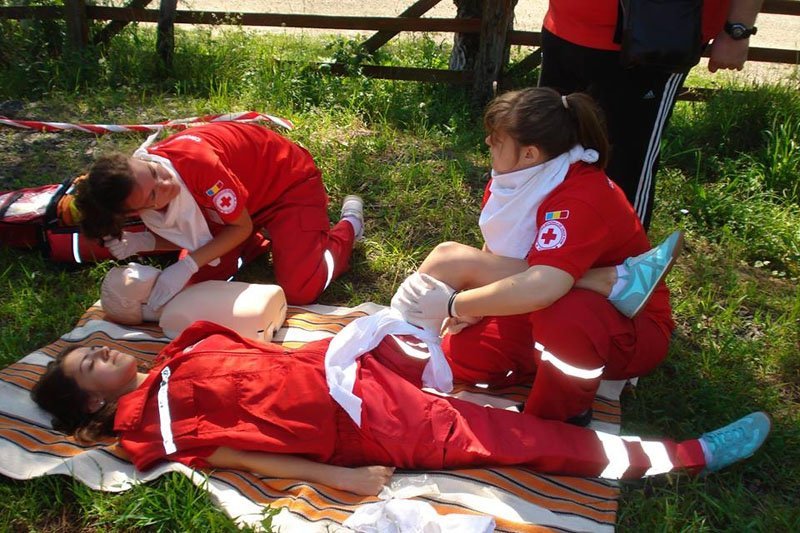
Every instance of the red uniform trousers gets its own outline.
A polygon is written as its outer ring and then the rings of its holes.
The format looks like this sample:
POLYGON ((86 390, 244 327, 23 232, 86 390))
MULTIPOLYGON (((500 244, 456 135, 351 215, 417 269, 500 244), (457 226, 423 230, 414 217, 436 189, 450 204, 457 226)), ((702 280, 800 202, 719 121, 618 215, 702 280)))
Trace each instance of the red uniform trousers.
MULTIPOLYGON (((333 279, 348 270, 355 237, 353 226, 343 219, 331 227, 327 212, 328 198, 325 192, 320 172, 317 170, 315 175, 283 193, 276 205, 269 206, 251 215, 255 232, 264 229, 270 243, 275 282, 282 287, 289 304, 301 305, 314 302, 333 279)), ((227 279, 238 271, 240 257, 247 263, 254 248, 265 252, 260 243, 264 240, 255 233, 251 238, 221 257, 219 266, 205 265, 192 278, 193 283, 210 279, 227 279)))
POLYGON ((493 387, 532 382, 532 388, 525 405, 525 413, 548 419, 564 420, 582 413, 590 408, 601 379, 625 379, 646 374, 655 368, 667 355, 669 339, 657 322, 645 311, 632 320, 620 314, 605 297, 587 290, 573 289, 549 307, 529 314, 501 317, 489 317, 455 335, 445 337, 443 347, 456 379, 471 383, 486 383, 493 387))
POLYGON ((706 463, 698 440, 675 443, 671 441, 643 442, 637 438, 618 437, 560 422, 482 406, 453 398, 447 398, 419 391, 421 366, 418 360, 408 360, 393 341, 385 341, 370 353, 362 356, 355 391, 362 399, 362 426, 359 430, 343 411, 339 411, 337 443, 331 463, 351 466, 380 464, 417 469, 461 468, 488 465, 524 465, 543 473, 620 478, 637 478, 647 474, 661 473, 678 468, 698 470, 706 463))

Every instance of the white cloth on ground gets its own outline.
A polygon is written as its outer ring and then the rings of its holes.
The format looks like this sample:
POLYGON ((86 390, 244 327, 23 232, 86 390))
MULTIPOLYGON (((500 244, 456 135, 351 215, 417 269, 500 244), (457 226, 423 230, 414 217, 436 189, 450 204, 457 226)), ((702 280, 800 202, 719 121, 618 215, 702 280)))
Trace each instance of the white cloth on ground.
POLYGON ((387 501, 375 502, 359 506, 353 514, 344 521, 343 525, 359 533, 491 533, 495 528, 495 520, 492 516, 478 515, 454 514, 442 515, 438 514, 431 504, 419 500, 397 499, 391 499, 387 501))

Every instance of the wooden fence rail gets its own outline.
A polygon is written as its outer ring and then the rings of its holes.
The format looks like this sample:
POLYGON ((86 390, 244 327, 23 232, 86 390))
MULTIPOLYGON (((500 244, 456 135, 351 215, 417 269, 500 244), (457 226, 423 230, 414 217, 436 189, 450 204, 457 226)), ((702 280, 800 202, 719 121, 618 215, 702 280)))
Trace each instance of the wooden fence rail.
MULTIPOLYGON (((478 36, 475 57, 467 61, 464 70, 451 70, 371 65, 362 65, 361 72, 367 76, 390 79, 472 85, 472 96, 479 105, 490 98, 493 82, 503 78, 510 79, 539 65, 541 55, 538 49, 507 70, 509 46, 514 45, 537 47, 541 44, 541 33, 511 30, 511 21, 517 0, 484 0, 472 3, 482 6, 481 17, 457 18, 420 18, 442 0, 418 0, 398 17, 371 17, 294 14, 177 10, 177 0, 160 0, 160 9, 145 9, 153 0, 130 0, 126 7, 87 6, 86 0, 65 0, 64 7, 52 6, 25 7, 21 6, 0 7, 0 19, 66 19, 67 35, 73 46, 81 48, 90 42, 88 21, 111 21, 90 39, 95 45, 106 42, 130 22, 158 23, 158 52, 167 67, 171 67, 174 44, 174 24, 192 24, 260 26, 370 31, 377 32, 361 44, 365 51, 372 53, 400 32, 440 32, 478 36)), ((799 50, 751 47, 748 60, 797 65, 800 61, 799 50)), ((765 0, 761 12, 800 17, 800 0, 765 0)), ((348 69, 343 65, 332 65, 330 72, 334 74, 348 74, 348 69)))

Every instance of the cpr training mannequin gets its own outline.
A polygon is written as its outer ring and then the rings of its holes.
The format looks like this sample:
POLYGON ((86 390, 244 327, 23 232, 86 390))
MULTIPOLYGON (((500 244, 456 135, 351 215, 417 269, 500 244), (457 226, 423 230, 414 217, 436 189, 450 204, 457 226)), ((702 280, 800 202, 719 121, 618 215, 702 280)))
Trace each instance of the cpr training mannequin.
POLYGON ((157 268, 130 262, 126 267, 114 267, 106 274, 101 287, 101 303, 108 318, 117 323, 133 325, 148 321, 157 321, 167 337, 175 338, 195 320, 204 320, 226 326, 246 338, 269 341, 286 318, 286 300, 282 289, 278 285, 257 284, 211 280, 202 282, 186 287, 156 312, 146 304, 152 289, 161 273, 157 268))

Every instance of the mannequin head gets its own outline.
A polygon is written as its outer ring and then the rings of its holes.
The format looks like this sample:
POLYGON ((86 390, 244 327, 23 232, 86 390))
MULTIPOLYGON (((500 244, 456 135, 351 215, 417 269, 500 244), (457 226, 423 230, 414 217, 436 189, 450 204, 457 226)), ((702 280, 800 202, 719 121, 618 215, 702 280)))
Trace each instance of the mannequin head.
POLYGON ((124 267, 114 267, 106 274, 101 287, 101 304, 109 319, 120 324, 133 325, 139 324, 146 320, 151 320, 156 317, 148 316, 143 316, 143 308, 161 271, 154 267, 132 263, 124 267))

